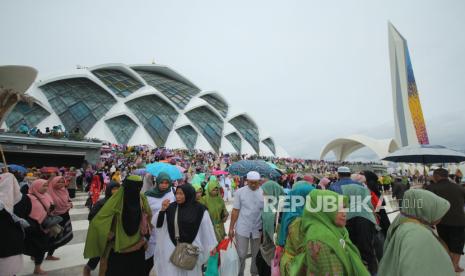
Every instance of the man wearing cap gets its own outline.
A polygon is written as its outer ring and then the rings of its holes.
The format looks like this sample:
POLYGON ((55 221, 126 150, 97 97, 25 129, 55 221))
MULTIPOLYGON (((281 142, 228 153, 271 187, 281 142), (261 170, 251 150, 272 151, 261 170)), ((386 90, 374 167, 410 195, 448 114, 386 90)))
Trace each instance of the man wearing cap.
POLYGON ((343 166, 342 166, 337 169, 338 177, 338 181, 330 185, 329 190, 336 192, 340 194, 343 194, 342 189, 341 187, 345 185, 352 184, 356 184, 363 185, 360 183, 352 180, 351 177, 351 172, 350 168, 343 166))
POLYGON ((263 193, 260 187, 260 182, 261 178, 259 173, 255 171, 250 171, 246 176, 247 185, 237 190, 235 194, 229 231, 229 237, 231 238, 235 237, 237 251, 240 262, 239 276, 243 276, 245 268, 245 261, 248 253, 249 243, 251 248, 252 256, 250 271, 251 275, 258 275, 258 272, 255 259, 259 249, 262 225, 261 214, 264 206, 263 193))

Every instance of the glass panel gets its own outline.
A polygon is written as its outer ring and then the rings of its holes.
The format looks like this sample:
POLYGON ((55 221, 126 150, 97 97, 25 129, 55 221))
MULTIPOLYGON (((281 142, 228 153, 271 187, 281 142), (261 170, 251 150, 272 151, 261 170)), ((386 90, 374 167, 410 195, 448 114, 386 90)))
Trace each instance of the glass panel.
POLYGON ((274 155, 276 154, 275 151, 275 146, 273 140, 269 138, 268 138, 264 140, 263 141, 263 142, 271 151, 274 155))
POLYGON ((72 78, 52 82, 42 86, 40 88, 48 99, 51 106, 62 122, 66 130, 71 131, 77 127, 84 135, 88 132, 98 120, 102 118, 107 112, 117 101, 105 90, 87 78, 72 78))
POLYGON ((7 116, 5 122, 9 129, 13 131, 17 131, 19 127, 23 122, 27 124, 28 128, 30 129, 37 126, 40 122, 51 114, 39 105, 35 103, 31 106, 28 104, 23 102, 19 102, 7 116))
POLYGON ((198 135, 196 131, 190 126, 183 126, 183 127, 176 129, 176 131, 182 140, 185 144, 188 149, 194 149, 195 147, 198 135))
POLYGON ((227 104, 222 100, 214 95, 210 94, 202 96, 201 97, 201 98, 208 102, 211 105, 220 112, 220 113, 224 118, 227 116, 228 108, 227 104))
POLYGON ((138 81, 130 76, 119 70, 109 69, 98 69, 91 72, 98 78, 114 92, 117 96, 122 97, 126 97, 132 93, 136 91, 144 85, 138 81))
POLYGON ((210 144, 214 150, 218 153, 220 148, 222 132, 224 123, 222 119, 216 115, 216 114, 206 107, 202 106, 194 109, 190 111, 185 114, 190 120, 201 132, 210 144))
POLYGON ((147 83, 155 88, 163 94, 179 108, 182 109, 186 106, 190 99, 200 92, 200 90, 196 88, 179 81, 173 79, 159 73, 150 71, 140 70, 135 70, 147 83))
POLYGON ((127 144, 137 128, 137 124, 131 119, 128 116, 124 115, 120 115, 122 116, 115 117, 105 121, 108 127, 109 127, 116 139, 119 144, 127 144))
POLYGON ((149 95, 143 97, 137 98, 126 103, 129 108, 141 122, 146 130, 147 130, 157 146, 163 147, 178 115, 175 109, 165 101, 156 95, 149 95))
POLYGON ((240 133, 248 143, 250 143, 253 148, 256 152, 258 155, 259 153, 259 136, 258 129, 255 124, 246 117, 242 115, 240 115, 228 121, 240 132, 240 133))
POLYGON ((240 137, 237 133, 233 132, 225 136, 225 138, 229 140, 239 155, 241 152, 241 145, 242 141, 240 137))

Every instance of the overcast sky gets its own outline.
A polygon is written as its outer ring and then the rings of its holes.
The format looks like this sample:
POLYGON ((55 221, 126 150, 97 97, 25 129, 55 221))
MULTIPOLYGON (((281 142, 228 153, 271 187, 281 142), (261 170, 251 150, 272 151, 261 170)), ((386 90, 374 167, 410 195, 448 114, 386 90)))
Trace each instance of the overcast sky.
POLYGON ((170 66, 191 80, 204 90, 218 90, 235 110, 248 112, 262 129, 266 131, 293 156, 317 158, 324 144, 340 136, 361 133, 380 138, 394 137, 387 29, 387 21, 391 21, 408 41, 414 71, 431 142, 465 150, 465 0, 372 1, 252 0, 221 1, 217 0, 168 0, 128 1, 102 0, 73 1, 1 0, 0 5, 0 64, 22 64, 34 66, 39 70, 39 79, 73 70, 77 64, 88 66, 114 62, 130 64, 155 62, 170 66))

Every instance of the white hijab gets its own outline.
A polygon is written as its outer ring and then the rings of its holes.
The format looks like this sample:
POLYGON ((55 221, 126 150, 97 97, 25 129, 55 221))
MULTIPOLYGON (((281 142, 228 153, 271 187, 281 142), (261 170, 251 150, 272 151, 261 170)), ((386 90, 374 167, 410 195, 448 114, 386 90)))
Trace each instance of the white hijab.
POLYGON ((153 177, 150 173, 146 173, 143 179, 143 186, 141 190, 141 193, 144 193, 149 190, 153 188, 154 186, 153 177))
POLYGON ((22 196, 18 182, 13 174, 9 173, 0 174, 0 201, 3 203, 4 207, 8 212, 13 213, 13 209, 15 204, 21 200, 22 196))

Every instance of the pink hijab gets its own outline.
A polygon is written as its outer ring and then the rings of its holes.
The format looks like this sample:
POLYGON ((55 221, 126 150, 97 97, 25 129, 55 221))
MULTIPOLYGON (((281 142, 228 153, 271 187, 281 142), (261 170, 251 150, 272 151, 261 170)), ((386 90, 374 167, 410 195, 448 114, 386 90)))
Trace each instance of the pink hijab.
POLYGON ((321 179, 318 185, 320 186, 322 190, 325 190, 327 186, 330 182, 331 181, 327 178, 325 177, 321 179))
POLYGON ((41 194, 38 190, 48 181, 43 179, 38 179, 33 181, 31 187, 29 188, 29 192, 28 196, 31 200, 32 208, 31 212, 29 216, 40 224, 41 224, 47 216, 47 213, 53 203, 51 196, 47 193, 41 194))
POLYGON ((72 205, 71 204, 71 200, 69 196, 69 194, 66 188, 65 187, 59 188, 58 186, 59 181, 62 179, 64 180, 63 176, 57 176, 49 180, 49 188, 47 193, 50 195, 55 205, 55 210, 51 213, 54 215, 60 215, 64 214, 69 211, 72 205))

